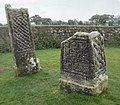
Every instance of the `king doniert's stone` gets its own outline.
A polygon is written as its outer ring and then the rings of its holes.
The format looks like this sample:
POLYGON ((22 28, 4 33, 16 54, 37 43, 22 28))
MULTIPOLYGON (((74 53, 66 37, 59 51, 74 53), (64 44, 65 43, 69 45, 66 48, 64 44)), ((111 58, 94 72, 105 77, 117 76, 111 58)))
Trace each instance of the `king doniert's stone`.
POLYGON ((104 36, 98 32, 96 31, 90 33, 80 32, 75 33, 74 35, 61 43, 61 70, 60 87, 61 89, 68 92, 76 91, 78 92, 82 92, 93 95, 98 95, 103 91, 107 89, 108 81, 108 77, 106 74, 106 64, 104 48, 104 36))
POLYGON ((5 9, 6 9, 6 13, 7 17, 9 30, 9 34, 12 40, 12 45, 14 57, 15 62, 15 66, 14 68, 16 72, 16 75, 20 76, 23 75, 30 73, 37 72, 39 70, 38 65, 38 60, 35 55, 35 51, 33 37, 30 26, 28 10, 24 8, 18 9, 12 9, 10 5, 8 4, 6 4, 5 9))

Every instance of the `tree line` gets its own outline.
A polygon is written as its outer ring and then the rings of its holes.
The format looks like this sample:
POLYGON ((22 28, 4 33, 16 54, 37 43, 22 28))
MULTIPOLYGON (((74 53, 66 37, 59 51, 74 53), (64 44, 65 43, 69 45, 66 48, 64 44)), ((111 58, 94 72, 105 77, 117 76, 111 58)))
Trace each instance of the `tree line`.
MULTIPOLYGON (((30 23, 36 25, 94 25, 103 26, 101 25, 106 26, 119 26, 120 24, 120 15, 116 16, 108 14, 99 15, 97 14, 95 15, 93 15, 88 21, 84 21, 77 19, 69 19, 67 22, 59 20, 55 20, 53 21, 52 19, 48 18, 43 18, 38 15, 31 16, 30 19, 30 23)), ((0 23, 0 26, 2 26, 4 25, 0 23)))
POLYGON ((52 19, 48 18, 42 18, 38 15, 37 15, 30 17, 30 22, 36 25, 98 25, 113 26, 120 25, 120 15, 116 16, 108 14, 99 15, 97 14, 95 15, 93 15, 88 21, 84 21, 77 19, 72 19, 74 20, 71 19, 66 22, 64 21, 58 20, 60 21, 54 20, 56 21, 52 21, 52 19))

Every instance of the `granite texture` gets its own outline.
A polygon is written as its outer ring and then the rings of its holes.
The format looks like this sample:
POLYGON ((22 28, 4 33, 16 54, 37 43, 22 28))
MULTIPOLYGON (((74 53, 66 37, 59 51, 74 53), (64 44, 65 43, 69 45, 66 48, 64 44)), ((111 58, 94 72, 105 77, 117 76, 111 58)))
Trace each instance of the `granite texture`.
POLYGON ((38 60, 35 55, 35 51, 33 37, 30 26, 28 10, 23 8, 19 9, 12 9, 10 5, 8 4, 6 4, 5 9, 6 9, 6 13, 9 27, 9 35, 11 39, 13 53, 14 57, 15 65, 14 69, 16 69, 16 74, 17 76, 21 76, 29 73, 37 72, 39 70, 38 63, 39 63, 38 60))
POLYGON ((106 74, 106 64, 104 46, 104 35, 96 31, 94 31, 90 33, 82 32, 78 32, 74 34, 74 35, 61 43, 61 72, 60 85, 61 89, 71 91, 82 91, 89 94, 96 95, 100 94, 102 91, 107 89, 107 83, 108 77, 106 74))

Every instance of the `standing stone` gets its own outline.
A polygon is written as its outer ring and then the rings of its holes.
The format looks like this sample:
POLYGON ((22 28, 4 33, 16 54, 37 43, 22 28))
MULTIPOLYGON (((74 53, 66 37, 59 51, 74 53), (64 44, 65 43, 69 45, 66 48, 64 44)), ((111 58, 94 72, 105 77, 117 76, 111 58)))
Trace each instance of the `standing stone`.
POLYGON ((28 10, 23 8, 19 9, 12 9, 10 5, 8 4, 6 4, 5 9, 6 9, 6 13, 8 22, 9 29, 9 33, 12 40, 12 44, 14 56, 14 58, 16 66, 15 65, 16 70, 15 70, 17 75, 19 76, 24 75, 30 73, 37 72, 39 70, 38 65, 38 60, 35 55, 35 50, 34 46, 33 35, 32 35, 30 26, 28 10))
POLYGON ((61 70, 60 87, 61 89, 67 92, 77 91, 78 92, 83 92, 92 95, 99 95, 102 91, 107 89, 108 81, 108 77, 106 74, 106 65, 104 47, 104 36, 99 33, 100 32, 95 31, 90 33, 80 32, 75 33, 74 35, 61 43, 61 70))

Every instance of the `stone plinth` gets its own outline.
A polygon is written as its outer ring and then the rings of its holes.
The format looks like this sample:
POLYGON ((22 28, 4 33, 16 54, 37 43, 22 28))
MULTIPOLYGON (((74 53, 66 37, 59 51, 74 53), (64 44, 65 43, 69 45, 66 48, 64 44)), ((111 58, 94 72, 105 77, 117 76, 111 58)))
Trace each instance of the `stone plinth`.
POLYGON ((60 87, 61 89, 67 92, 77 91, 78 92, 82 92, 93 95, 99 95, 103 91, 107 89, 108 81, 108 77, 106 74, 106 65, 104 47, 104 36, 99 33, 100 32, 95 31, 90 33, 80 32, 75 33, 74 35, 61 43, 61 70, 60 87))

